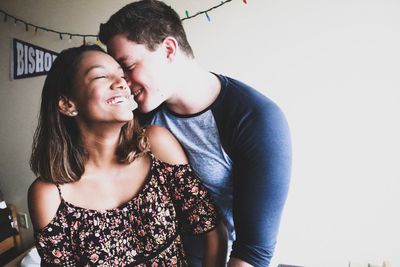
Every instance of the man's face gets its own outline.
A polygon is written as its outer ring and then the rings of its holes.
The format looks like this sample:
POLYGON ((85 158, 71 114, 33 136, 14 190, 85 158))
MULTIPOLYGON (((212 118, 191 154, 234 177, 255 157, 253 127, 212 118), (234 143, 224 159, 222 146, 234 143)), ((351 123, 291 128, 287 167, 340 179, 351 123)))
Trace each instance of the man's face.
POLYGON ((170 75, 167 74, 170 70, 169 64, 170 64, 164 51, 160 46, 154 51, 150 51, 146 46, 129 40, 123 35, 116 35, 108 42, 107 47, 108 51, 120 64, 125 73, 125 77, 140 111, 146 113, 153 110, 170 97, 169 89, 171 83, 170 75))

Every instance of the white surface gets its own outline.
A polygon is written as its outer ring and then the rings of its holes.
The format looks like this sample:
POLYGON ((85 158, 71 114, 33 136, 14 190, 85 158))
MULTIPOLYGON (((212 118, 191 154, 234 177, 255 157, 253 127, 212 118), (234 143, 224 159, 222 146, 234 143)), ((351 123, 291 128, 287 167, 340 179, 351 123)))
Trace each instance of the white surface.
POLYGON ((32 248, 28 254, 22 259, 21 263, 21 267, 39 267, 40 265, 41 260, 36 248, 32 248))
POLYGON ((5 201, 1 201, 0 203, 0 207, 1 209, 5 209, 7 206, 5 201))

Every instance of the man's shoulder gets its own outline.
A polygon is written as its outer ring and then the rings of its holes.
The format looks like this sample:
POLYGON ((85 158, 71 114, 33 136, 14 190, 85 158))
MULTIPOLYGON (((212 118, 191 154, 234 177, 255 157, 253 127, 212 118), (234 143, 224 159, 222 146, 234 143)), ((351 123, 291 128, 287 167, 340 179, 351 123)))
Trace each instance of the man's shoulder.
POLYGON ((219 98, 216 102, 215 109, 227 116, 233 116, 233 112, 235 117, 239 114, 248 114, 248 112, 259 112, 263 113, 279 109, 276 103, 269 98, 261 92, 248 84, 239 80, 226 76, 222 75, 218 75, 221 82, 221 94, 219 98))

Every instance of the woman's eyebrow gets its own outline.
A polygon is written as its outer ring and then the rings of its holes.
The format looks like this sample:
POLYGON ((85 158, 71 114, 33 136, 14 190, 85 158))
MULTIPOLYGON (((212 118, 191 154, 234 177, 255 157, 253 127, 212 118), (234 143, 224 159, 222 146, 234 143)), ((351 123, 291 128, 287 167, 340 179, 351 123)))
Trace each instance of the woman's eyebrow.
POLYGON ((105 69, 104 68, 104 66, 100 65, 94 65, 89 68, 84 72, 84 75, 86 75, 94 69, 99 68, 105 69))
MULTIPOLYGON (((93 70, 98 68, 103 69, 104 69, 106 68, 102 65, 94 65, 92 66, 85 71, 84 75, 86 75, 92 71, 93 70)), ((122 68, 121 65, 118 65, 117 69, 118 71, 121 70, 122 72, 122 68)))

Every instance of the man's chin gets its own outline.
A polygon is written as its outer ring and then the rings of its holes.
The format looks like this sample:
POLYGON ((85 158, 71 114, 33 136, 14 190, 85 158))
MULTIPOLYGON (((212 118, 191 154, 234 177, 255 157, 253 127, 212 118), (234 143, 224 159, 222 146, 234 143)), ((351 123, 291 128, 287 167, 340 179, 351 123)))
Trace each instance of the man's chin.
POLYGON ((149 113, 150 113, 158 108, 162 103, 160 105, 156 106, 155 105, 153 106, 138 105, 137 109, 142 113, 144 114, 149 113))
POLYGON ((152 110, 145 107, 139 106, 138 105, 138 109, 140 112, 145 114, 151 112, 152 110))

